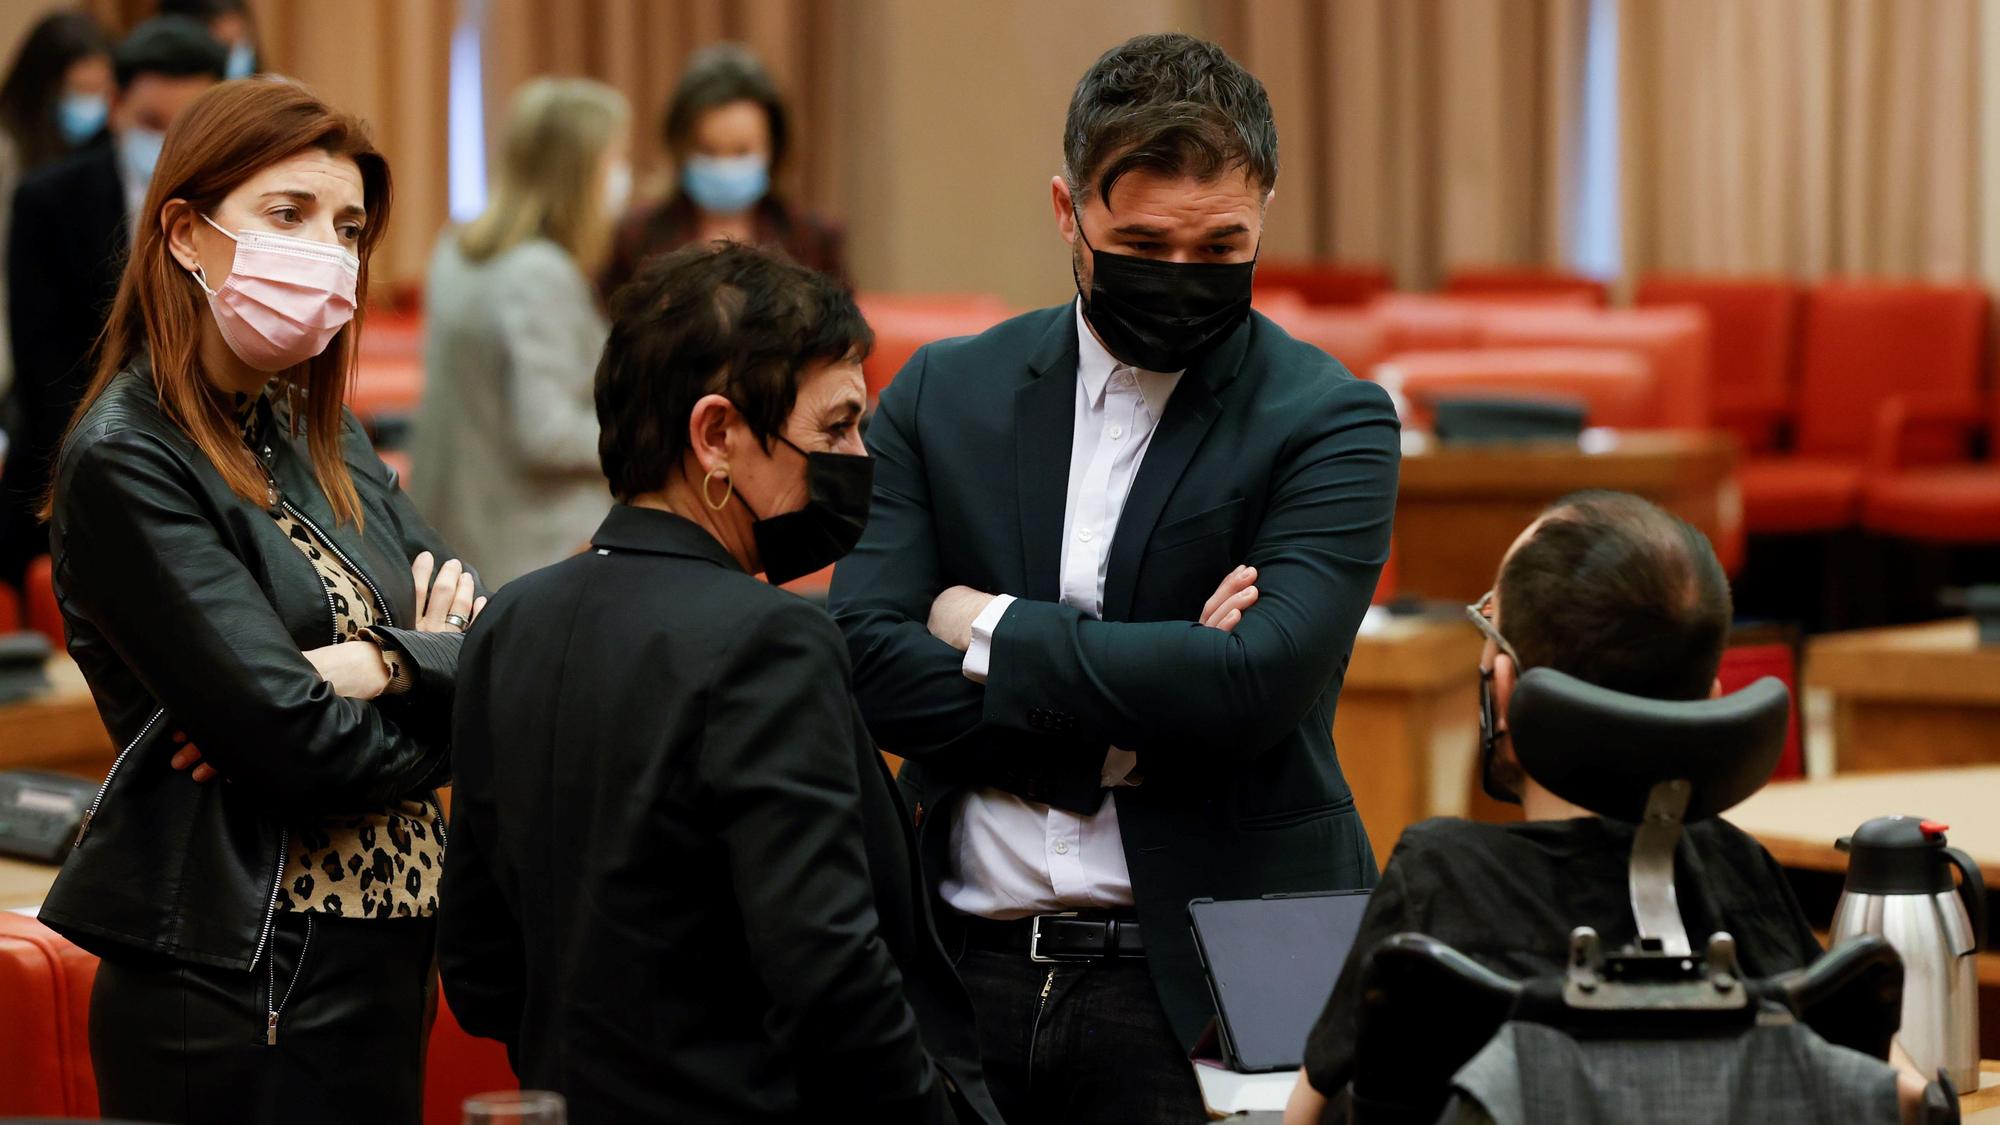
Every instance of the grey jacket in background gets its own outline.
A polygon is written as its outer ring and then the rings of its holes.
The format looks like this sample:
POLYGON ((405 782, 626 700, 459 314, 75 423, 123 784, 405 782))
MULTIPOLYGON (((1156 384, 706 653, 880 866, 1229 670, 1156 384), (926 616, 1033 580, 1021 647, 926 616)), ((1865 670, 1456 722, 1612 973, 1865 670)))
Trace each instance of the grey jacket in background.
POLYGON ((545 238, 525 242, 481 263, 469 262, 459 249, 455 230, 448 230, 433 255, 426 288, 425 395, 411 443, 412 467, 407 489, 419 508, 493 587, 581 550, 612 502, 599 466, 592 378, 609 330, 589 284, 566 251, 545 238))

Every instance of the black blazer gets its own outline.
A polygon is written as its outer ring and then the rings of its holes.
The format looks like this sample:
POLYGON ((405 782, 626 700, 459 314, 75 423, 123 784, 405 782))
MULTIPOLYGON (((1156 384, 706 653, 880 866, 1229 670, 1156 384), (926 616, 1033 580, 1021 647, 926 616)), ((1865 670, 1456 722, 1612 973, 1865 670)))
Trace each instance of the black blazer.
POLYGON ((978 1108, 969 1119, 999 1122, 980 1077, 970 1006, 937 940, 923 896, 910 823, 855 704, 839 633, 819 608, 747 575, 706 531, 665 511, 616 506, 593 538, 593 550, 507 584, 475 623, 463 654, 455 722, 456 803, 440 903, 440 960, 448 1001, 468 1031, 506 1042, 523 1083, 564 1093, 574 1122, 950 1121, 949 1086, 978 1108))
POLYGON ((0 579, 18 582, 25 561, 48 550, 48 535, 32 515, 46 489, 59 443, 90 379, 90 356, 115 294, 128 252, 129 238, 126 210, 113 147, 106 138, 26 177, 16 191, 8 247, 8 297, 15 376, 13 399, 15 422, 4 477, 0 477, 0 579))
POLYGON ((922 815, 927 862, 943 863, 953 797, 968 786, 995 786, 1067 808, 1092 809, 1106 745, 1136 751, 1143 785, 1118 791, 1119 822, 1155 981, 1178 1036, 1191 1044, 1212 1012, 1184 911, 1189 899, 1371 886, 1377 871, 1330 740, 1333 712, 1354 638, 1388 551, 1399 460, 1398 422, 1387 394, 1256 313, 1179 381, 1128 495, 1109 560, 1102 622, 1060 603, 1058 577, 1079 357, 1073 303, 1016 317, 978 336, 921 349, 884 392, 867 438, 877 463, 873 516, 859 547, 836 568, 829 604, 848 639, 861 706, 880 745, 909 759, 902 776, 922 815), (985 686, 964 679, 961 654, 926 631, 934 595, 955 584, 1019 597, 997 627, 985 686), (1241 562, 1259 567, 1260 600, 1231 635, 1191 624, 1221 579, 1241 562))

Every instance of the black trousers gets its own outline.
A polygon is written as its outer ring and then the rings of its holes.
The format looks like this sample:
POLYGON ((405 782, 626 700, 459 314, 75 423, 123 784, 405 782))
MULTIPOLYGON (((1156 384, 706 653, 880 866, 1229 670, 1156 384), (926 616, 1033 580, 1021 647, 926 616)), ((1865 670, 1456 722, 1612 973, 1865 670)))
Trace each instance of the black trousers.
POLYGON ((1072 1122, 1082 1125, 1200 1125, 1208 1120, 1187 1055, 1174 1035, 1143 959, 1083 962, 1033 962, 1026 955, 971 948, 963 953, 957 968, 976 1010, 983 1065, 988 1085, 1006 1121, 1055 1125, 1072 1122))
POLYGON ((162 958, 105 958, 93 986, 89 1032, 101 1112, 107 1118, 206 1125, 309 1125, 357 1122, 417 1125, 421 1118, 424 1059, 434 999, 434 922, 429 919, 374 920, 288 913, 279 915, 268 956, 249 972, 213 968, 162 958), (268 1013, 279 1011, 274 1033, 268 1013))

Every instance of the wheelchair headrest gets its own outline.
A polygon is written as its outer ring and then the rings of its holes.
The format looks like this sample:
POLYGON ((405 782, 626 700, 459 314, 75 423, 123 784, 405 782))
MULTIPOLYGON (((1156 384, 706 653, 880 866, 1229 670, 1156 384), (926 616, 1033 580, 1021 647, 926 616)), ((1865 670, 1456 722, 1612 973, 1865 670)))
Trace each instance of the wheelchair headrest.
POLYGON ((1524 770, 1553 795, 1603 816, 1634 823, 1642 819, 1650 791, 1659 782, 1684 779, 1692 786, 1685 821, 1713 817, 1749 797, 1768 780, 1782 751, 1789 717, 1789 692, 1781 681, 1768 676, 1731 695, 1696 701, 1667 701, 1629 695, 1593 685, 1554 669, 1534 667, 1521 676, 1508 707, 1507 724, 1514 750, 1524 770))

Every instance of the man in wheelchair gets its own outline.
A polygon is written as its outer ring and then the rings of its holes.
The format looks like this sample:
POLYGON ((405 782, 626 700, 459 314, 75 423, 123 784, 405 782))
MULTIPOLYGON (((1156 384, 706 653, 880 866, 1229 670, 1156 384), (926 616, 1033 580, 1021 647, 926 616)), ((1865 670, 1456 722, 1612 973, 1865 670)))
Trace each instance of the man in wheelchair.
MULTIPOLYGON (((1634 822, 1651 819, 1648 784, 1623 781, 1626 799, 1590 800, 1592 806, 1630 811, 1627 817, 1600 816, 1557 794, 1596 793, 1574 775, 1602 767, 1600 762, 1561 771, 1537 753, 1546 775, 1539 780, 1510 743, 1509 718, 1523 674, 1544 668, 1637 701, 1702 701, 1721 696, 1718 669, 1732 619, 1728 583, 1708 541, 1686 522, 1635 496, 1602 492, 1576 494, 1555 503, 1521 534, 1502 561, 1495 589, 1470 610, 1488 640, 1482 653, 1482 784, 1491 797, 1521 804, 1525 820, 1503 826, 1442 817, 1406 829, 1376 887, 1350 956, 1306 1047, 1303 1071, 1285 1116, 1287 1125, 1349 1120, 1347 1104, 1367 1002, 1363 975, 1371 953, 1393 934, 1422 934, 1451 948, 1473 974, 1489 969, 1500 1014, 1519 992, 1498 1000, 1500 983, 1559 978, 1572 963, 1572 930, 1592 926, 1603 951, 1660 947, 1641 912, 1634 822)), ((1688 740, 1692 776, 1731 777, 1718 785, 1697 782, 1693 806, 1672 811, 1672 837, 1658 853, 1656 929, 1669 929, 1698 963, 1708 934, 1733 936, 1733 980, 1758 981, 1803 969, 1823 953, 1776 861, 1752 838, 1713 814, 1762 785, 1774 757, 1755 763, 1736 743, 1772 745, 1771 722, 1782 738, 1783 690, 1774 681, 1705 708, 1718 716, 1734 704, 1736 738, 1707 736, 1723 729, 1713 717, 1688 740)), ((1476 1027, 1477 1043, 1491 1037, 1500 1015, 1481 1025, 1461 1011, 1431 1010, 1398 1015, 1417 1028, 1476 1027)), ((1632 753, 1651 758, 1626 774, 1672 769, 1680 744, 1669 738, 1632 753)), ((1423 1047, 1450 1054, 1436 1038, 1423 1047)), ((1918 1081, 1904 1098, 1923 1094, 1918 1081)))

